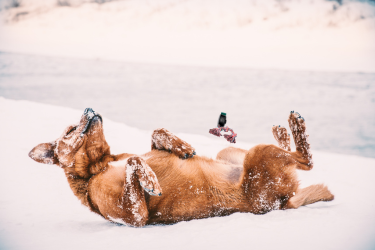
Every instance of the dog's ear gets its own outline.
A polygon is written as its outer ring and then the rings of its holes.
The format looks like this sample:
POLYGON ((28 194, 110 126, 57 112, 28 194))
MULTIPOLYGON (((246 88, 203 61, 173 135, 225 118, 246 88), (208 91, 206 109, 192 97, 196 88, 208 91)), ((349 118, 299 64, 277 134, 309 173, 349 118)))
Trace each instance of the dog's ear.
POLYGON ((58 163, 58 159, 55 157, 54 150, 56 146, 57 145, 53 142, 51 143, 42 143, 33 148, 29 153, 29 157, 36 161, 40 163, 49 164, 56 164, 58 163))

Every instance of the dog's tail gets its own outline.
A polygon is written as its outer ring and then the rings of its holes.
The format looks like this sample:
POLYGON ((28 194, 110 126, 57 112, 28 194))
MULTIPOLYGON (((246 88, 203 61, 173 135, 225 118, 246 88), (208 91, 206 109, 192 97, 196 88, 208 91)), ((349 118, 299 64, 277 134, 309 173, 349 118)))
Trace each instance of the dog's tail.
POLYGON ((287 208, 298 208, 298 207, 314 203, 320 201, 330 201, 334 199, 334 195, 330 192, 326 186, 322 184, 316 184, 302 189, 298 189, 295 195, 291 198, 289 200, 287 204, 287 208))

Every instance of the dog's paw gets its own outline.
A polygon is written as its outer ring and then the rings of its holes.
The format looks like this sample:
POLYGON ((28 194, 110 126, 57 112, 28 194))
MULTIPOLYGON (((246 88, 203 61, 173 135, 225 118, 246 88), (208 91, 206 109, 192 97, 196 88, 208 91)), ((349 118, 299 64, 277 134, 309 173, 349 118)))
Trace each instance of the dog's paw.
POLYGON ((192 157, 196 154, 194 149, 191 145, 184 141, 179 138, 167 130, 165 129, 158 129, 156 130, 155 130, 152 136, 152 149, 165 150, 176 155, 177 156, 183 159, 191 158, 192 157))
POLYGON ((189 144, 179 139, 172 148, 171 151, 175 154, 181 158, 185 159, 193 157, 195 155, 196 155, 195 149, 189 144))
POLYGON ((272 128, 272 132, 274 136, 274 137, 278 143, 280 148, 285 149, 283 150, 291 151, 290 144, 290 136, 287 132, 287 129, 284 127, 279 126, 281 125, 274 125, 272 128))
POLYGON ((279 145, 279 147, 285 150, 290 151, 290 136, 287 131, 286 128, 282 127, 279 125, 277 126, 273 126, 272 129, 272 133, 276 140, 279 145))
POLYGON ((308 164, 307 164, 310 168, 311 169, 313 165, 312 156, 311 152, 310 151, 310 145, 308 141, 308 139, 309 135, 307 135, 306 130, 306 126, 305 119, 297 112, 291 112, 289 116, 288 122, 294 138, 294 140, 296 147, 296 151, 300 152, 307 160, 308 158, 308 164))
POLYGON ((288 136, 287 130, 286 128, 279 125, 273 125, 272 130, 272 132, 274 136, 277 141, 284 140, 289 137, 288 136))
POLYGON ((129 158, 127 162, 126 169, 127 178, 129 178, 129 183, 132 173, 135 173, 138 178, 139 182, 143 189, 151 195, 156 196, 161 196, 162 194, 162 190, 158 182, 156 175, 146 162, 140 157, 136 156, 129 158))
POLYGON ((160 190, 154 188, 154 185, 149 185, 152 183, 148 183, 148 184, 145 182, 140 182, 140 184, 145 191, 149 194, 153 196, 161 196, 162 194, 160 190))
POLYGON ((288 123, 289 121, 290 128, 292 131, 293 135, 297 133, 304 133, 306 128, 305 121, 305 119, 297 112, 292 111, 289 116, 288 123))

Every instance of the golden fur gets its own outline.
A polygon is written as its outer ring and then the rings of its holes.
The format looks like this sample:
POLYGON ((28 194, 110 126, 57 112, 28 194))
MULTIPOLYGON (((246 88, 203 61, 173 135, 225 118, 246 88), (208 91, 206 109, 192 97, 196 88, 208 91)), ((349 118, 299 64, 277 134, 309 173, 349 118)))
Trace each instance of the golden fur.
POLYGON ((310 170, 313 165, 305 128, 304 120, 294 113, 290 115, 289 122, 296 145, 296 152, 290 152, 290 139, 285 128, 273 127, 272 131, 280 147, 272 145, 258 145, 249 150, 238 149, 230 147, 219 152, 216 160, 196 155, 193 147, 164 129, 155 130, 152 136, 151 151, 139 156, 132 154, 111 155, 109 147, 105 140, 100 115, 87 108, 78 125, 68 127, 60 138, 53 142, 40 144, 29 153, 31 158, 41 163, 56 164, 63 168, 72 191, 82 203, 96 213, 111 221, 134 226, 143 226, 147 224, 167 224, 194 219, 228 215, 235 212, 249 212, 257 214, 263 214, 275 209, 297 208, 314 202, 332 200, 333 196, 324 185, 314 185, 300 190, 295 169, 310 170))

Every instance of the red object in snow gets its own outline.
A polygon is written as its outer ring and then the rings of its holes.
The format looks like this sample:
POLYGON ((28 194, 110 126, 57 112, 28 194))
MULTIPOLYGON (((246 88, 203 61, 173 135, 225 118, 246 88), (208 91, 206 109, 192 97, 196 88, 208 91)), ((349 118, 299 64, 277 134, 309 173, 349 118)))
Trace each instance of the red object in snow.
POLYGON ((209 133, 219 137, 222 136, 220 132, 222 131, 227 132, 229 131, 233 134, 229 135, 224 135, 224 138, 231 143, 236 143, 236 139, 237 135, 232 129, 226 126, 227 127, 223 127, 217 126, 219 127, 211 129, 210 128, 209 133))

